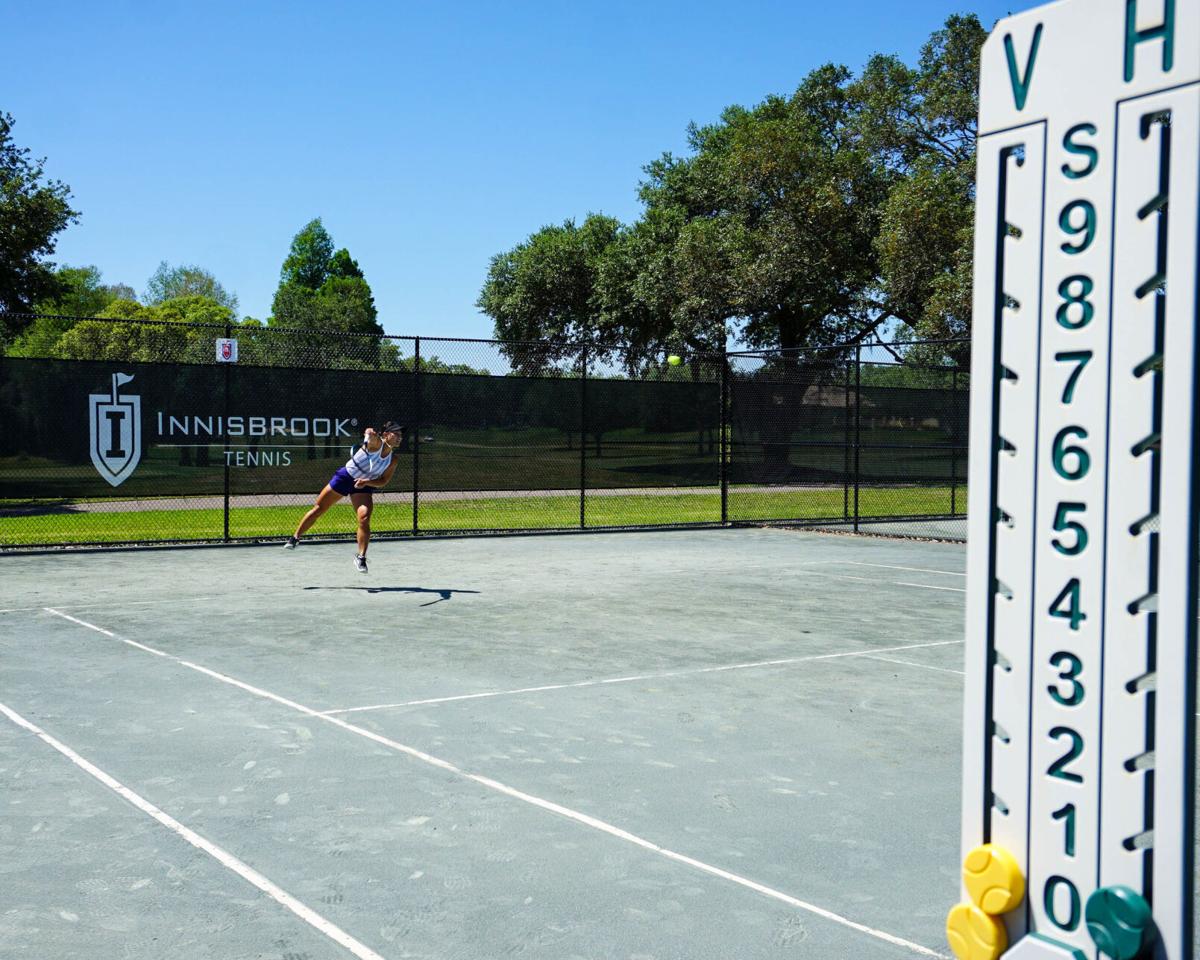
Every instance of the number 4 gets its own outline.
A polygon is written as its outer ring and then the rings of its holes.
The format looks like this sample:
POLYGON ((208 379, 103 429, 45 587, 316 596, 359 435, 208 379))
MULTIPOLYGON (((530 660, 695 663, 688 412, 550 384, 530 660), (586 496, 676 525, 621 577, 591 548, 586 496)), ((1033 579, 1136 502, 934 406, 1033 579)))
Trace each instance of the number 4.
POLYGON ((1079 625, 1087 616, 1080 610, 1080 583, 1078 578, 1071 578, 1049 607, 1049 615, 1069 620, 1071 630, 1075 631, 1079 630, 1079 625))

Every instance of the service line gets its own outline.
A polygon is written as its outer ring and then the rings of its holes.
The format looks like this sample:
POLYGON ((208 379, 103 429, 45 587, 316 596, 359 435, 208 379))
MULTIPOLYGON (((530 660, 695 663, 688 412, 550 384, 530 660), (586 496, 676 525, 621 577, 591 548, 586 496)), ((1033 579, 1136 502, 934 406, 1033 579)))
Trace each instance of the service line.
POLYGON ((962 671, 939 667, 905 660, 874 655, 868 655, 867 659, 896 664, 903 665, 964 676, 966 672, 962 671))
MULTIPOLYGON (((909 950, 920 955, 947 960, 945 955, 918 944, 865 925, 757 882, 660 846, 616 826, 548 800, 529 794, 485 776, 468 772, 447 761, 374 732, 210 669, 129 639, 47 607, 46 611, 131 646, 167 659, 217 680, 311 717, 316 718, 402 754, 512 798, 560 816, 702 872, 731 882, 793 907, 800 909, 871 937, 909 950)), ((832 654, 824 658, 854 655, 850 654, 832 654)))
POLYGON ((64 756, 73 764, 100 782, 136 808, 147 814, 190 844, 205 853, 279 903, 305 922, 362 960, 385 960, 381 956, 288 893, 238 858, 190 829, 91 763, 73 750, 0 702, 0 711, 18 726, 30 732, 64 756))
POLYGON ((963 641, 951 640, 828 654, 694 668, 683 670, 530 687, 363 706, 322 711, 324 716, 444 703, 548 691, 672 678, 736 670, 789 665, 799 663, 854 657, 869 657, 873 654, 957 644, 963 641))
POLYGON ((943 591, 958 592, 966 592, 965 588, 958 588, 911 582, 882 580, 877 577, 863 577, 846 574, 839 574, 822 571, 814 571, 817 575, 834 579, 875 584, 887 584, 943 591))
POLYGON ((893 565, 849 560, 831 561, 831 562, 849 564, 853 565, 905 571, 910 572, 918 572, 940 574, 950 576, 965 577, 966 573, 930 568, 916 568, 905 566, 893 565))

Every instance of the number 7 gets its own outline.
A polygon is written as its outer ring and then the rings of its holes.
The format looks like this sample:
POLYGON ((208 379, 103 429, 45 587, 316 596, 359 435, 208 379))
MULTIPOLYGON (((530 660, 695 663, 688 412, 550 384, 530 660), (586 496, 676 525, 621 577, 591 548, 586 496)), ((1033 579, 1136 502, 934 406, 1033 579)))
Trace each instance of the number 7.
POLYGON ((1062 395, 1062 403, 1067 404, 1072 403, 1074 391, 1081 373, 1094 354, 1090 351, 1072 351, 1055 353, 1055 361, 1079 364, 1069 376, 1062 395))

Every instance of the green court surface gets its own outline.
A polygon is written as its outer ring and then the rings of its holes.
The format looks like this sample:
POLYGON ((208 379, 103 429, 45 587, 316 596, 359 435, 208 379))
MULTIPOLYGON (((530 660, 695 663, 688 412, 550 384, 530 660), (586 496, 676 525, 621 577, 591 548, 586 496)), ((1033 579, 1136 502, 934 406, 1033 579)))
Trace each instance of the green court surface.
POLYGON ((65 958, 502 958, 670 960, 944 957, 943 918, 958 896, 963 546, 746 529, 376 542, 369 576, 355 574, 350 544, 309 542, 292 552, 265 546, 4 556, 0 619, 0 876, 0 941, 5 955, 65 958))

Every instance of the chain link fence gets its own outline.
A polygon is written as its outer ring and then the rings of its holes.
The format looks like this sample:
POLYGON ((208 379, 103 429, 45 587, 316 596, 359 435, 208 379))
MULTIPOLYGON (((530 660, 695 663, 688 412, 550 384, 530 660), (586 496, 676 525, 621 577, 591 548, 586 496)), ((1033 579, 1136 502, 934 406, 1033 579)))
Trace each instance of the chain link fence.
MULTIPOLYGON (((418 337, 381 337, 254 326, 68 318, 56 343, 0 356, 0 547, 272 539, 287 536, 368 427, 393 418, 407 427, 392 480, 375 498, 374 536, 776 523, 938 538, 965 538, 968 376, 956 367, 902 362, 903 344, 888 353, 862 346, 688 355, 680 363, 577 346, 418 337), (237 340, 237 362, 221 362, 220 340, 237 340)), ((308 535, 345 538, 353 533, 353 513, 335 506, 308 535)))

